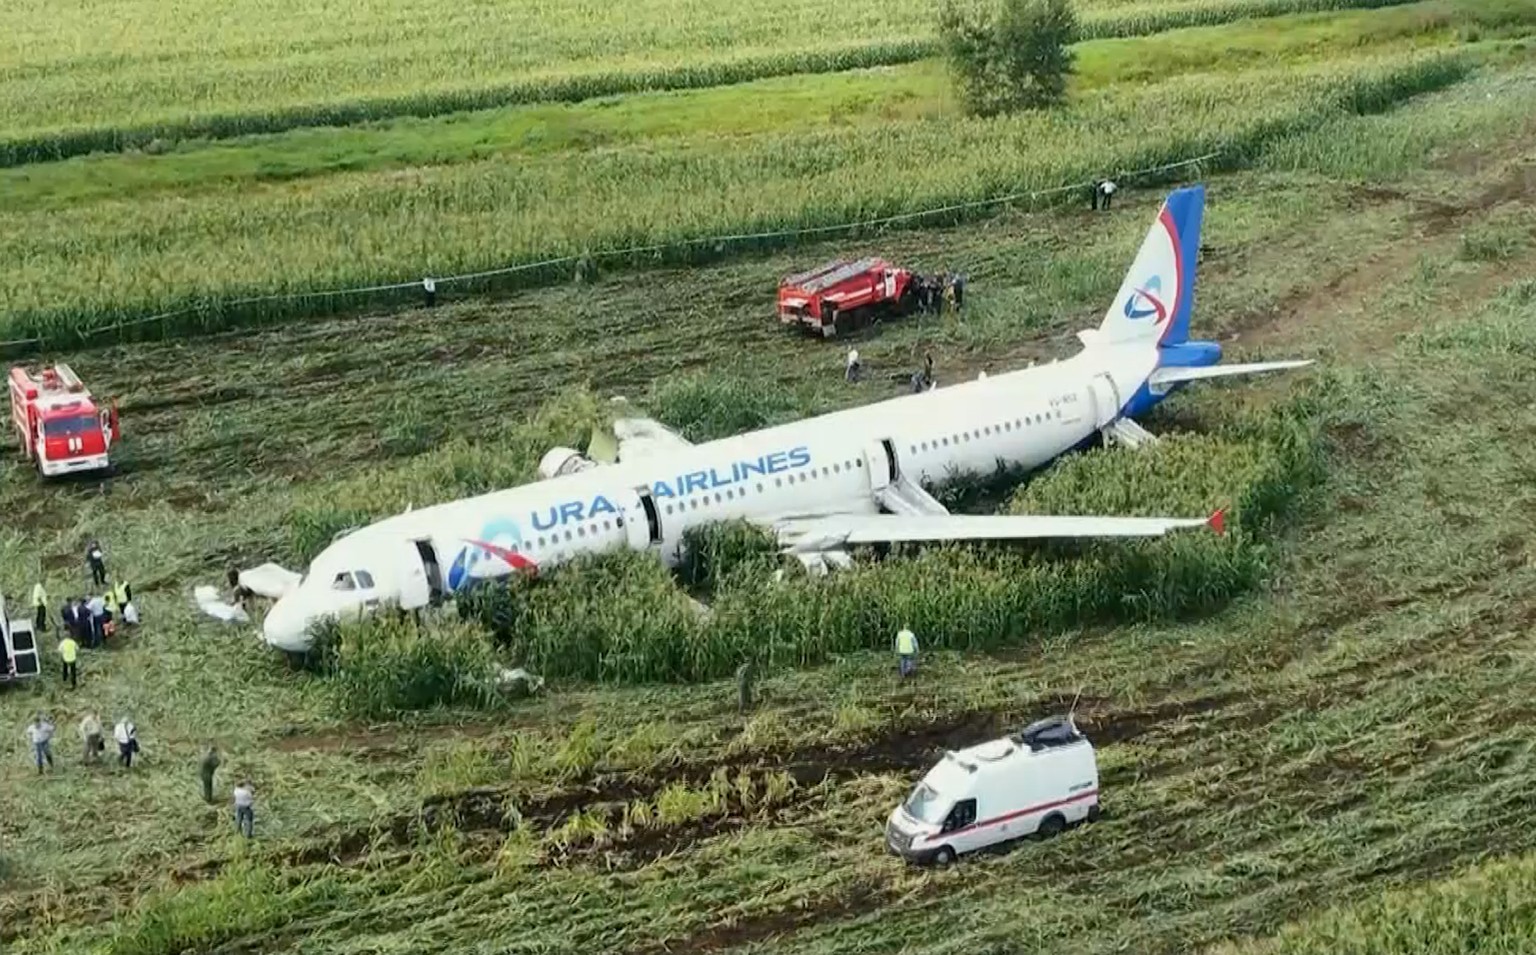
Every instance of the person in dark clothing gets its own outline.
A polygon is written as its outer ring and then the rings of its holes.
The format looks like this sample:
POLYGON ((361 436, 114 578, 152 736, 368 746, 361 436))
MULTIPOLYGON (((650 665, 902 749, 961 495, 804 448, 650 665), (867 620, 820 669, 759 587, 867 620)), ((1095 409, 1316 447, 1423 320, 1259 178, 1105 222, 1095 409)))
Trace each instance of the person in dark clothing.
POLYGON ((214 801, 214 775, 221 762, 216 747, 210 743, 206 749, 199 768, 204 801, 210 803, 214 801))
POLYGON ((72 635, 78 640, 79 636, 78 627, 78 619, 73 602, 67 599, 61 604, 60 614, 65 633, 72 635))
POLYGON ((93 539, 87 549, 87 560, 93 579, 93 583, 97 586, 105 586, 107 582, 107 575, 104 562, 104 553, 98 541, 93 539))
POLYGON ((925 387, 931 387, 933 383, 934 379, 933 375, 934 363, 931 353, 925 353, 925 357, 923 374, 923 383, 925 387))
POLYGON ((953 293, 956 312, 960 311, 963 305, 963 293, 965 280, 963 275, 955 274, 953 281, 953 293))

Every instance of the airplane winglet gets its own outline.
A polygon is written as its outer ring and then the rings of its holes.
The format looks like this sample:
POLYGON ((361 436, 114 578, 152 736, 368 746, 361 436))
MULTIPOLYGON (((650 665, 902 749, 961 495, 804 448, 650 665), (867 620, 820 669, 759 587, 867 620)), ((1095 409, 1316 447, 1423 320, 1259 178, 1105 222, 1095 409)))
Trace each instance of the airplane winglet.
POLYGON ((1214 511, 1206 523, 1219 537, 1225 534, 1225 513, 1226 509, 1223 507, 1214 511))

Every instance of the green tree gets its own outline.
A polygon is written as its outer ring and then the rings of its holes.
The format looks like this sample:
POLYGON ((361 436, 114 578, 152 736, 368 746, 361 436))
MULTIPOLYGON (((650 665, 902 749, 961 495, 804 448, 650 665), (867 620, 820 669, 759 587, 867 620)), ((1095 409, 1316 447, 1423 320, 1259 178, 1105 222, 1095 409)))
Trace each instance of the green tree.
POLYGON ((1073 70, 1074 55, 1069 45, 1076 35, 1077 21, 1069 0, 945 0, 940 14, 940 31, 943 48, 967 111, 976 116, 993 116, 1025 109, 1037 109, 1057 105, 1065 99, 1067 79, 1073 70))

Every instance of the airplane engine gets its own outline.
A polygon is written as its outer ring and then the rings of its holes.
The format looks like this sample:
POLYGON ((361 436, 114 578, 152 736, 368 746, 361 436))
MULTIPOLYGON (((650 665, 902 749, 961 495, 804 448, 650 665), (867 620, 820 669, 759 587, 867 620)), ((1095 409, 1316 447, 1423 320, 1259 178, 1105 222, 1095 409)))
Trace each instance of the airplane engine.
POLYGON ((596 462, 572 448, 556 447, 545 453, 537 470, 542 478, 547 479, 587 470, 599 466, 596 462))

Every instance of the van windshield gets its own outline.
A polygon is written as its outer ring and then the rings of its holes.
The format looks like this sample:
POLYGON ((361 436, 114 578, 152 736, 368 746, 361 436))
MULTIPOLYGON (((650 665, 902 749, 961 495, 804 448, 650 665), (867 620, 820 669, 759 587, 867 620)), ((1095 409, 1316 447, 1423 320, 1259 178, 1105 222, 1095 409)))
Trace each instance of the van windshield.
POLYGON ((935 824, 941 823, 948 807, 940 801, 939 794, 926 783, 920 783, 909 796, 903 807, 908 814, 926 823, 935 824))

